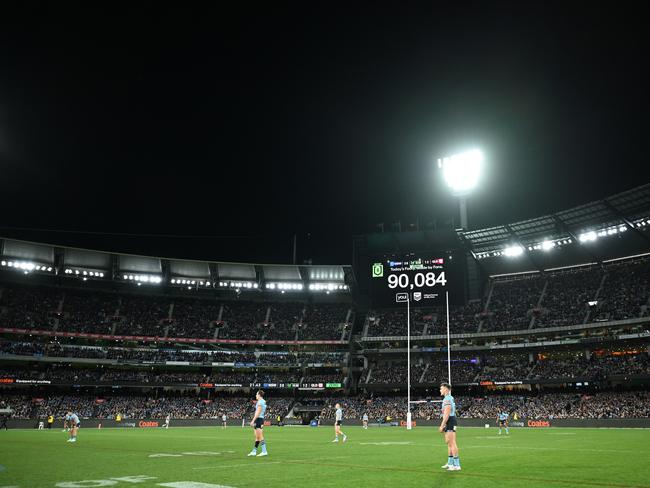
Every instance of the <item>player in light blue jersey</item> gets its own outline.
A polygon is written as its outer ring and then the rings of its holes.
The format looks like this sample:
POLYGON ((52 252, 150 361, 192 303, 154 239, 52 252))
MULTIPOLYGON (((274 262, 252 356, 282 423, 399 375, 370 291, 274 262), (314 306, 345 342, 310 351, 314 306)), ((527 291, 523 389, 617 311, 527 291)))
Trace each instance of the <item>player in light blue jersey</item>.
POLYGON ((70 437, 66 442, 76 442, 77 438, 77 433, 80 426, 80 421, 78 415, 70 411, 68 411, 65 418, 68 423, 68 426, 70 426, 70 437))
POLYGON ((260 389, 256 394, 257 403, 256 404, 254 417, 250 424, 254 429, 255 435, 255 444, 253 449, 247 456, 255 456, 259 457, 268 455, 263 433, 264 419, 267 406, 266 402, 264 399, 264 392, 260 389), (257 448, 261 446, 261 452, 257 455, 257 448))
POLYGON ((498 435, 502 435, 502 427, 505 427, 506 435, 510 434, 509 433, 508 422, 509 414, 504 411, 499 413, 497 418, 499 431, 498 430, 498 435))
POLYGON ((341 427, 343 419, 343 412, 340 403, 336 403, 335 408, 336 408, 335 417, 335 438, 332 442, 339 443, 339 435, 342 435, 343 439, 341 440, 346 443, 347 437, 341 430, 341 427))
POLYGON ((451 386, 447 383, 442 383, 440 387, 440 393, 443 397, 442 408, 442 420, 439 428, 439 432, 443 433, 448 449, 448 462, 441 467, 450 471, 457 471, 461 470, 457 444, 456 443, 456 431, 457 427, 456 412, 456 407, 454 399, 451 393, 451 386))

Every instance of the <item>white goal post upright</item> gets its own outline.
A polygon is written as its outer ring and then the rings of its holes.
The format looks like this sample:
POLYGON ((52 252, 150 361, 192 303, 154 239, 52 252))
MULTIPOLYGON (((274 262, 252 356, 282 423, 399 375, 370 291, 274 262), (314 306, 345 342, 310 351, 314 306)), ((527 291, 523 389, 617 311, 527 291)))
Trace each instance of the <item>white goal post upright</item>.
POLYGON ((447 320, 447 348, 448 370, 448 384, 451 385, 451 370, 450 347, 450 324, 449 301, 449 294, 446 290, 446 298, 447 320))
MULTIPOLYGON (((407 414, 406 416, 407 420, 406 424, 407 430, 412 430, 412 420, 411 403, 430 403, 425 401, 411 401, 410 360, 410 354, 411 350, 410 343, 410 298, 406 300, 407 306, 407 414)), ((449 294, 447 290, 446 295, 446 302, 447 334, 447 352, 448 374, 448 382, 451 386, 451 365, 450 342, 450 323, 449 300, 449 294)), ((441 403, 441 400, 435 400, 430 402, 433 403, 441 403)))
POLYGON ((410 296, 408 296, 407 301, 407 430, 411 430, 412 428, 411 406, 410 389, 411 389, 410 382, 410 349, 411 351, 410 342, 410 296))

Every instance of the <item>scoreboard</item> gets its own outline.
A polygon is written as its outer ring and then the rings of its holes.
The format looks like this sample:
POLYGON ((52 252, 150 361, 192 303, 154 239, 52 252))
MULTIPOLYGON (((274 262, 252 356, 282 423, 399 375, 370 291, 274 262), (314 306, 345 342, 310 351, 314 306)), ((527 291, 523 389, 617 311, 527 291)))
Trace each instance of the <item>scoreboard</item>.
POLYGON ((372 306, 377 307, 396 307, 410 299, 412 306, 424 307, 445 305, 446 292, 449 292, 450 303, 462 303, 464 299, 464 284, 461 262, 452 251, 432 253, 411 253, 399 255, 394 254, 376 257, 371 263, 371 288, 372 306))

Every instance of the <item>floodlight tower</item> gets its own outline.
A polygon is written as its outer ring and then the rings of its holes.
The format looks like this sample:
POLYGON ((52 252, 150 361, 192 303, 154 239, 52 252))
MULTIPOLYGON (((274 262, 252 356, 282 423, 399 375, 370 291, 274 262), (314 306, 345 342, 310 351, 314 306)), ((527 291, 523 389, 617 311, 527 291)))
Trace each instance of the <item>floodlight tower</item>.
MULTIPOLYGON (((453 195, 459 197, 460 217, 461 229, 468 230, 467 203, 467 197, 477 185, 482 173, 484 158, 483 153, 478 149, 473 149, 465 152, 438 159, 438 166, 442 171, 446 184, 450 188, 453 195)), ((451 385, 450 323, 449 316, 449 299, 448 292, 446 297, 447 321, 447 339, 448 381, 451 385)), ((468 259, 468 266, 475 266, 475 264, 468 259)))
POLYGON ((438 167, 442 170, 445 181, 451 190, 453 195, 457 196, 459 200, 461 224, 461 228, 467 230, 468 226, 467 209, 467 197, 477 185, 481 175, 484 159, 483 153, 479 149, 474 149, 469 151, 438 159, 438 167))

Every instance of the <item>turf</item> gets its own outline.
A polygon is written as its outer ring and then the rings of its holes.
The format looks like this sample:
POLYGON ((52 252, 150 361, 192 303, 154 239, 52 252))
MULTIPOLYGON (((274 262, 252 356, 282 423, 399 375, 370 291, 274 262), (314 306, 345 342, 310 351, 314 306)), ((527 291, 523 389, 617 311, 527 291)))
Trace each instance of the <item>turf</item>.
MULTIPOLYGON (((441 435, 434 428, 418 427, 411 431, 396 427, 372 428, 346 427, 348 443, 332 444, 332 427, 267 427, 265 431, 270 455, 264 458, 245 457, 252 447, 253 430, 231 427, 226 430, 215 428, 126 429, 81 430, 77 444, 66 443, 67 434, 60 431, 11 430, 0 432, 0 487, 41 488, 88 488, 96 486, 135 487, 155 487, 174 482, 196 482, 195 488, 210 488, 218 485, 233 487, 366 487, 523 487, 650 487, 650 430, 594 429, 512 429, 510 436, 496 436, 496 429, 461 429, 458 434, 462 472, 446 472, 439 467, 448 459, 441 435), (70 483, 85 480, 104 480, 139 475, 156 477, 139 483, 123 480, 70 483)), ((193 488, 192 484, 167 486, 193 488)))

